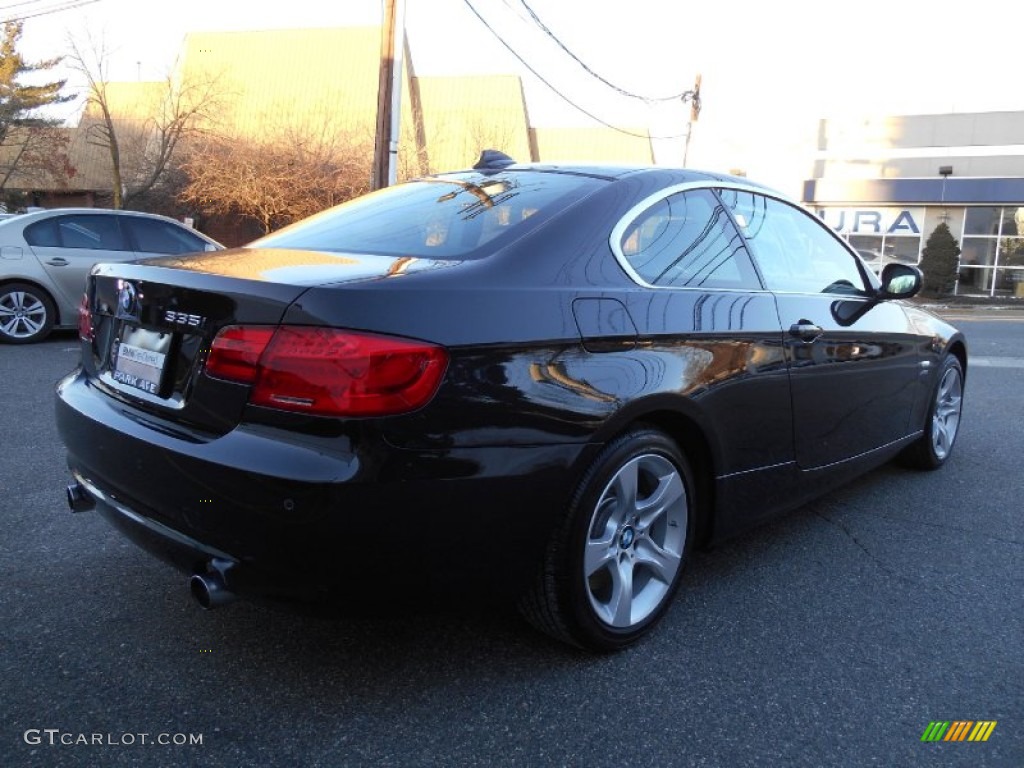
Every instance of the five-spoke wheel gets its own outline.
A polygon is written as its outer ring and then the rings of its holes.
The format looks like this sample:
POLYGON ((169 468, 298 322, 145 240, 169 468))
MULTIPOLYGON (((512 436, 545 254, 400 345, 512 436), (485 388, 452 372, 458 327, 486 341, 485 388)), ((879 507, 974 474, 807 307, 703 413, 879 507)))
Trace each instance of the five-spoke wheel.
POLYGON ((963 396, 963 371, 959 358, 948 353, 941 363, 937 381, 931 401, 923 435, 906 449, 900 457, 904 463, 914 468, 930 470, 942 466, 950 456, 959 430, 963 396))
POLYGON ((662 603, 681 566, 686 537, 688 512, 686 489, 679 471, 665 456, 651 453, 639 456, 629 461, 620 468, 606 487, 594 509, 585 546, 583 575, 590 604, 599 620, 612 627, 628 629, 652 615, 662 603))
POLYGON ((962 375, 959 365, 946 367, 939 382, 932 414, 931 433, 933 449, 936 456, 940 461, 944 461, 952 449, 958 430, 960 420, 962 397, 962 375))
POLYGON ((616 650, 642 637, 663 614, 677 588, 694 532, 693 482, 688 463, 674 441, 658 430, 643 428, 626 433, 606 447, 584 475, 566 517, 549 544, 540 578, 521 604, 524 615, 540 629, 560 639, 594 650, 616 650))

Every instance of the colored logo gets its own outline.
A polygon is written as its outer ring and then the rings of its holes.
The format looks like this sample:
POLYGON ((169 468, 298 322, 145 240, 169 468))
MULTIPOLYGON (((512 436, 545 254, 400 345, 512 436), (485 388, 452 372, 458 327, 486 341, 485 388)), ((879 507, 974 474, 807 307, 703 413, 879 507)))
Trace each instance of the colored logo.
POLYGON ((921 742, 934 742, 941 741, 960 742, 964 741, 979 742, 988 740, 998 721, 932 721, 925 730, 921 737, 921 742))
POLYGON ((138 299, 136 287, 131 282, 125 281, 119 281, 118 310, 119 308, 118 316, 130 319, 135 319, 138 314, 138 299))

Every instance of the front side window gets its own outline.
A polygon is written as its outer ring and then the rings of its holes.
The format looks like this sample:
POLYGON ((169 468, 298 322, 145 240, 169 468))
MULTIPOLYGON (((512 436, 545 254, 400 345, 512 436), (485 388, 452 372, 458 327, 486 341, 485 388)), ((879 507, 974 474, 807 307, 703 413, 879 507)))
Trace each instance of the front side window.
POLYGON ((390 187, 336 207, 253 242, 249 248, 286 248, 438 259, 470 259, 484 257, 534 229, 607 182, 594 177, 531 171, 508 171, 496 173, 458 173, 424 179, 390 187))
POLYGON ((849 244, 854 248, 869 267, 877 272, 881 270, 883 262, 884 248, 884 240, 883 236, 873 235, 849 235, 848 240, 849 244))
POLYGON ((697 189, 677 193, 657 201, 633 220, 624 230, 618 244, 620 252, 631 269, 646 283, 654 286, 757 290, 761 286, 749 256, 724 208, 711 190, 697 189))
POLYGON ((768 288, 774 291, 804 293, 833 293, 847 295, 865 295, 867 291, 864 277, 854 257, 820 220, 795 206, 764 195, 744 191, 722 190, 722 198, 731 209, 753 252, 768 288))

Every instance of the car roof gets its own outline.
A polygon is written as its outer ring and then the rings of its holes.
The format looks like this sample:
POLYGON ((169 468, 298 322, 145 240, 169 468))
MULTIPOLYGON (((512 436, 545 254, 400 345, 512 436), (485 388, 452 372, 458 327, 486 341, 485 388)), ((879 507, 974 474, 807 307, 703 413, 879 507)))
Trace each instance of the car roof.
POLYGON ((435 175, 441 177, 457 173, 480 173, 489 175, 506 172, 538 172, 564 174, 583 175, 601 178, 611 181, 632 177, 645 175, 671 178, 673 183, 702 182, 724 182, 774 192, 771 188, 743 177, 694 169, 638 164, 599 164, 581 163, 537 162, 535 163, 516 163, 502 167, 486 168, 472 168, 435 175))
POLYGON ((148 218, 155 218, 170 221, 176 221, 175 219, 159 214, 131 210, 88 207, 81 206, 79 207, 63 207, 38 210, 17 214, 16 218, 20 221, 31 221, 56 215, 79 214, 117 215, 140 216, 148 218))

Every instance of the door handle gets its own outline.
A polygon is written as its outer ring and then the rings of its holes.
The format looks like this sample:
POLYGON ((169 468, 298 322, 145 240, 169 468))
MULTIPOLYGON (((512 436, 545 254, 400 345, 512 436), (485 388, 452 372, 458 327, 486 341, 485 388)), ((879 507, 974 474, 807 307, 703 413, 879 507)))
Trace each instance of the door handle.
POLYGON ((802 319, 797 323, 792 325, 789 330, 790 335, 795 337, 806 343, 811 343, 818 339, 824 332, 823 328, 814 324, 807 320, 802 319))
POLYGON ((69 264, 68 260, 60 257, 54 257, 54 258, 46 260, 46 264, 53 266, 66 266, 69 264))

